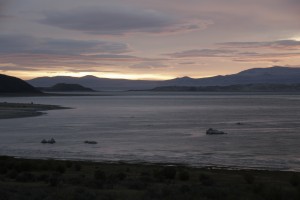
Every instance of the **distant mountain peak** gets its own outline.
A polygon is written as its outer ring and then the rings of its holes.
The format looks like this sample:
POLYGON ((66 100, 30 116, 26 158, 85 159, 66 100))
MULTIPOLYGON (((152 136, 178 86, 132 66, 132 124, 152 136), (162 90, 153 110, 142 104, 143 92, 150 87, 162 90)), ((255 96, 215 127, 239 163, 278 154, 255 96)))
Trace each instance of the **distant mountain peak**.
POLYGON ((194 79, 188 76, 184 76, 182 77, 178 77, 174 79, 178 79, 185 80, 189 80, 194 79))
POLYGON ((92 75, 87 75, 80 78, 91 78, 95 79, 96 78, 100 78, 92 75))
POLYGON ((264 68, 254 68, 245 70, 238 73, 237 75, 246 75, 255 76, 262 75, 266 76, 275 75, 280 75, 287 74, 294 75, 295 73, 299 74, 300 72, 300 68, 291 67, 277 66, 272 66, 274 67, 264 68))

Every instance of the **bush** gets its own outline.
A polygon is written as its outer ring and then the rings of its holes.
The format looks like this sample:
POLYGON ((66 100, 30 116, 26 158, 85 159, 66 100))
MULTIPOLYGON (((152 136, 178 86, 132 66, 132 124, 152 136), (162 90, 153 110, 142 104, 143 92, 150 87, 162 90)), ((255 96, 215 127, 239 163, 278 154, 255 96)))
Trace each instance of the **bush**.
POLYGON ((38 176, 37 180, 39 181, 48 182, 49 180, 49 175, 47 174, 42 174, 38 176))
POLYGON ((162 176, 167 179, 171 179, 170 180, 175 178, 177 172, 175 167, 164 167, 161 171, 162 176))
POLYGON ((57 169, 55 170, 61 174, 65 173, 66 170, 64 166, 60 165, 59 165, 55 168, 57 169))
POLYGON ((16 181, 23 182, 31 182, 35 181, 35 176, 31 173, 27 172, 23 172, 19 174, 18 174, 16 178, 16 181))
POLYGON ((80 185, 84 182, 84 178, 80 176, 73 176, 75 177, 71 177, 68 179, 68 183, 72 184, 73 185, 80 185))
POLYGON ((244 174, 243 177, 246 182, 246 183, 251 184, 253 184, 255 180, 255 176, 251 175, 253 174, 246 173, 248 174, 244 174))
POLYGON ((265 185, 261 183, 256 184, 258 183, 254 184, 253 187, 253 192, 257 194, 262 194, 263 193, 265 189, 265 185))
POLYGON ((96 196, 96 194, 85 188, 75 188, 73 192, 72 192, 70 196, 71 196, 71 199, 76 200, 90 200, 97 199, 96 196))
POLYGON ((136 190, 145 190, 148 186, 148 184, 146 182, 137 180, 133 180, 135 181, 131 181, 126 184, 126 186, 129 188, 127 189, 136 190))
POLYGON ((300 185, 300 183, 299 176, 294 173, 293 174, 292 176, 291 176, 289 181, 291 185, 295 187, 299 185, 300 185))
POLYGON ((153 181, 153 177, 151 177, 151 174, 147 172, 141 172, 139 178, 140 180, 145 182, 149 182, 153 181))
POLYGON ((106 176, 105 172, 99 169, 97 170, 96 170, 94 174, 94 178, 97 180, 104 180, 102 181, 106 180, 106 176))
POLYGON ((183 194, 189 193, 191 190, 190 186, 188 185, 182 185, 180 188, 180 192, 183 194))
POLYGON ((10 173, 7 174, 7 177, 12 178, 10 179, 15 179, 17 177, 18 173, 16 170, 12 170, 8 172, 10 173))
POLYGON ((179 179, 182 181, 188 181, 190 177, 189 172, 185 170, 183 170, 179 172, 179 179))
POLYGON ((70 161, 66 161, 66 166, 67 168, 71 168, 73 165, 74 164, 70 161))
POLYGON ((214 182, 213 178, 206 174, 200 174, 199 177, 199 181, 205 186, 212 186, 215 184, 215 180, 214 182))
POLYGON ((33 170, 33 165, 30 163, 26 161, 23 161, 15 165, 15 170, 17 170, 19 172, 23 172, 33 170))
POLYGON ((121 180, 121 181, 126 179, 127 175, 125 173, 121 172, 120 171, 117 175, 116 173, 116 177, 120 180, 121 180))
POLYGON ((57 173, 53 173, 49 178, 49 185, 53 187, 55 187, 59 185, 62 181, 61 175, 57 173))
POLYGON ((76 171, 81 171, 81 165, 77 164, 74 166, 74 167, 76 171))
POLYGON ((7 163, 1 163, 0 161, 0 173, 2 174, 6 174, 8 170, 8 168, 6 164, 7 163))
POLYGON ((52 160, 48 160, 44 162, 43 163, 40 167, 40 169, 46 171, 50 171, 54 169, 54 164, 52 160))

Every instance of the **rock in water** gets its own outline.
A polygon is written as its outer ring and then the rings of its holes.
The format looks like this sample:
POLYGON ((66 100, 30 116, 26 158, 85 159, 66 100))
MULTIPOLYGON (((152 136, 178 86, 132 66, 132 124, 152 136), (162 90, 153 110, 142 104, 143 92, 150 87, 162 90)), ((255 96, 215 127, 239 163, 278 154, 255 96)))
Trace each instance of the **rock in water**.
POLYGON ((84 141, 84 143, 89 144, 97 144, 97 142, 95 141, 84 141))
POLYGON ((228 134, 222 131, 216 130, 218 129, 209 128, 206 132, 207 135, 215 135, 226 134, 228 134))

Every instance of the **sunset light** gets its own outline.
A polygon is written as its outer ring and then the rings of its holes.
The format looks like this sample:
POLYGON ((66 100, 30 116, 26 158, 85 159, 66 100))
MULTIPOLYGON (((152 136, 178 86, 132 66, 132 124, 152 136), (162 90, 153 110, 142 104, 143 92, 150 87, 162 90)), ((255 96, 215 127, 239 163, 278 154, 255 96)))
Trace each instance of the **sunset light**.
POLYGON ((208 200, 300 200, 300 21, 300 0, 0 0, 0 200, 208 200))

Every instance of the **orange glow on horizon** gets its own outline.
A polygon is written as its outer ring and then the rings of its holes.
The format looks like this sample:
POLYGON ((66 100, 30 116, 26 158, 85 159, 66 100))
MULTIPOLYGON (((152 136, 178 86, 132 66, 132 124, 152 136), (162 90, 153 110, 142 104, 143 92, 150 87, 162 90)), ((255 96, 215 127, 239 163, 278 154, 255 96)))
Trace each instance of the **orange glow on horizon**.
POLYGON ((90 75, 95 76, 100 78, 119 79, 140 80, 166 80, 175 78, 177 77, 172 76, 168 76, 156 74, 129 74, 121 73, 101 72, 69 72, 65 71, 57 72, 31 71, 33 72, 13 71, 0 71, 0 73, 20 78, 24 80, 28 80, 39 77, 43 77, 48 76, 46 77, 64 76, 77 77, 81 77, 90 75))

